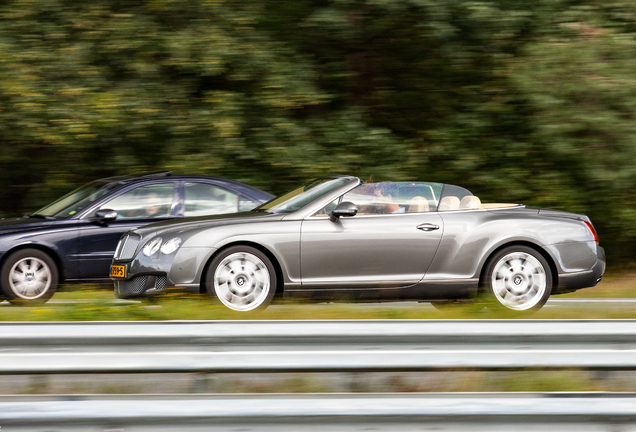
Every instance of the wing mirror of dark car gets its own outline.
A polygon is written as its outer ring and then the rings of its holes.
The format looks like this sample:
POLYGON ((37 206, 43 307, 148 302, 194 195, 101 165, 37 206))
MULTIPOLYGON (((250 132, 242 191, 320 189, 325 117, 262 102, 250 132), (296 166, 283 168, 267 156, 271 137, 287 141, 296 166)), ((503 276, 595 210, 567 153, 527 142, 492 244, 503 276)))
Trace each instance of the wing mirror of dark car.
POLYGON ((118 214, 115 210, 107 209, 101 209, 96 211, 91 219, 96 222, 102 224, 113 221, 117 218, 118 214))
POLYGON ((341 217, 351 217, 356 215, 358 211, 358 207, 351 202, 342 202, 336 206, 330 215, 330 221, 335 222, 341 217))

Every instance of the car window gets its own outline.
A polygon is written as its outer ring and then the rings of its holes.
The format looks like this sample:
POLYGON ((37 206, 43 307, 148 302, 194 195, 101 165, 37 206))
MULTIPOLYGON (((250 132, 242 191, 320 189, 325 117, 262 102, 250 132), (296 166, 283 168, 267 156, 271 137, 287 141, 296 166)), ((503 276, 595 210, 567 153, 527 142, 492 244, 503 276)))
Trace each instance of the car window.
POLYGON ((359 186, 343 196, 342 202, 348 201, 354 203, 359 209, 358 214, 385 214, 418 213, 427 212, 436 210, 442 187, 442 184, 418 182, 381 182, 377 183, 367 183, 359 186))
POLYGON ((103 205, 99 208, 116 210, 118 214, 117 220, 133 219, 138 218, 153 218, 170 217, 174 194, 174 183, 171 182, 138 187, 122 194, 103 205))
POLYGON ((207 183, 192 182, 185 184, 185 211, 184 216, 188 217, 232 213, 237 212, 242 207, 248 209, 254 208, 256 204, 251 201, 241 200, 239 195, 226 189, 207 183))

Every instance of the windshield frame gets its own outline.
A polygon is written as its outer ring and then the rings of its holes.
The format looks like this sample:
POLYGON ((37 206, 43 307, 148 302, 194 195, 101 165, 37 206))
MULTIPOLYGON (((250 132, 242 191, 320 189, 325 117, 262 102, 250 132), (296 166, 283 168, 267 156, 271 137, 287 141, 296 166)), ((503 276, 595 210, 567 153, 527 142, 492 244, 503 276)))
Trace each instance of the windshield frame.
POLYGON ((329 191, 317 197, 299 209, 291 212, 285 212, 274 210, 267 210, 263 209, 259 210, 260 206, 250 211, 272 212, 270 213, 285 215, 284 218, 289 220, 302 219, 314 213, 319 209, 325 206, 341 195, 362 183, 363 183, 358 177, 342 175, 338 175, 334 176, 328 176, 312 180, 304 184, 307 185, 321 179, 332 180, 342 180, 343 182, 340 186, 333 188, 329 191))
POLYGON ((356 177, 350 176, 327 176, 312 180, 253 209, 250 211, 257 211, 278 214, 285 214, 292 215, 309 213, 313 208, 319 205, 324 201, 331 200, 361 183, 361 180, 356 177), (315 186, 304 193, 294 193, 314 184, 317 186, 326 184, 332 183, 331 187, 327 188, 320 193, 313 195, 306 193, 315 189, 315 186), (300 201, 303 195, 308 201, 297 207, 291 208, 279 208, 286 202, 300 201), (274 203, 277 207, 271 207, 274 203))

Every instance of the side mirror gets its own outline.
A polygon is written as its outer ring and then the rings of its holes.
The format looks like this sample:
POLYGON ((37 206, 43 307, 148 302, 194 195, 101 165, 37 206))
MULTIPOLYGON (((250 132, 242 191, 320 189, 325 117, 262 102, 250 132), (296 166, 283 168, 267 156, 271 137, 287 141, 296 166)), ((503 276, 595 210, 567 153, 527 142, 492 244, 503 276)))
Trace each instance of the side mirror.
POLYGON ((350 202, 342 202, 336 206, 330 215, 330 221, 335 222, 341 217, 351 217, 357 215, 358 209, 356 205, 350 202))
POLYGON ((99 209, 101 210, 97 210, 91 219, 96 222, 101 223, 101 224, 113 221, 117 218, 118 214, 115 210, 107 209, 99 209))

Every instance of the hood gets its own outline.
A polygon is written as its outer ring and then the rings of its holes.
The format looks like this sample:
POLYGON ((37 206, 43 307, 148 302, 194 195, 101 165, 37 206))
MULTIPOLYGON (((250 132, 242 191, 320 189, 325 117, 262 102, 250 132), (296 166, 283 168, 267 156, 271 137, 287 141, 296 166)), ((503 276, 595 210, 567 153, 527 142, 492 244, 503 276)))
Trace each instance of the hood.
POLYGON ((286 215, 261 211, 247 211, 249 212, 234 213, 219 215, 205 216, 177 219, 150 224, 139 228, 134 231, 143 237, 147 237, 153 233, 160 235, 165 232, 169 232, 175 235, 189 231, 203 229, 217 226, 221 226, 251 222, 256 219, 267 220, 280 220, 286 215))
POLYGON ((4 218, 0 219, 0 234, 5 234, 18 231, 29 231, 50 226, 52 224, 52 220, 39 217, 33 217, 26 216, 18 218, 4 218))

